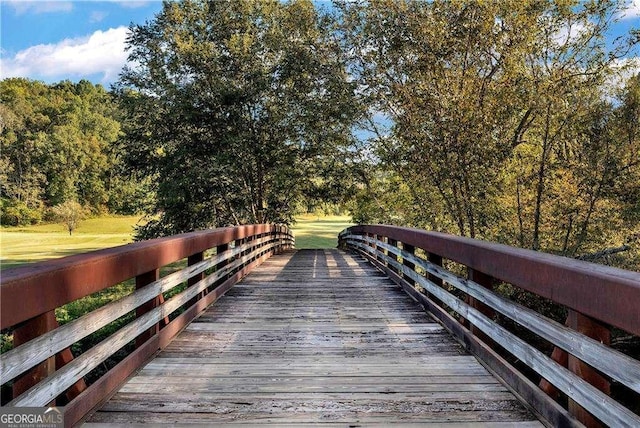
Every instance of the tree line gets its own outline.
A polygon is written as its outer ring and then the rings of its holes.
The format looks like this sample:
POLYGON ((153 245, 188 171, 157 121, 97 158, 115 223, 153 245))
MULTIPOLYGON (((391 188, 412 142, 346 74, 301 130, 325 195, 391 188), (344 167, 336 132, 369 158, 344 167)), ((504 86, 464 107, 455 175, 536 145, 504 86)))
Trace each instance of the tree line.
POLYGON ((113 95, 102 87, 84 80, 77 83, 66 81, 50 85, 22 78, 13 78, 0 81, 0 169, 2 225, 34 224, 51 217, 55 212, 50 208, 73 200, 97 214, 106 211, 129 213, 139 210, 138 198, 145 199, 143 188, 126 170, 120 143, 121 136, 120 109, 113 95))
POLYGON ((609 43, 606 36, 621 13, 621 2, 526 1, 474 2, 407 2, 383 1, 368 3, 345 3, 341 8, 346 44, 355 48, 349 51, 352 73, 361 84, 360 99, 371 108, 365 124, 373 135, 370 141, 376 168, 367 170, 366 190, 357 194, 357 221, 407 224, 572 256, 587 256, 638 241, 640 213, 640 153, 639 126, 640 78, 636 75, 619 86, 622 58, 638 47, 638 29, 609 43), (387 118, 391 124, 386 130, 373 118, 377 114, 387 118))
MULTIPOLYGON (((131 63, 110 90, 85 82, 47 85, 22 79, 6 79, 0 86, 3 225, 10 213, 23 221, 38 221, 50 207, 72 198, 96 211, 147 212, 149 221, 137 231, 141 239, 208 227, 257 222, 291 222, 296 211, 322 200, 347 207, 357 222, 383 222, 438 230, 576 257, 618 254, 611 248, 634 248, 640 234, 640 76, 625 76, 625 60, 638 45, 637 29, 615 40, 608 36, 624 5, 616 1, 555 1, 447 2, 403 1, 335 2, 328 8, 306 1, 185 1, 164 3, 162 11, 150 22, 132 26, 128 46, 131 63)), ((628 251, 626 260, 640 261, 637 251, 628 251)))

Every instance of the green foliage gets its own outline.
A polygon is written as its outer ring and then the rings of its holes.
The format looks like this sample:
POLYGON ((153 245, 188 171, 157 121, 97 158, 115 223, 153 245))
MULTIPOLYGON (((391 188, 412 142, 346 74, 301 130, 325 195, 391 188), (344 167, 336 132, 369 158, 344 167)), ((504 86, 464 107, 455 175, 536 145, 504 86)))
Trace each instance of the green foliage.
MULTIPOLYGON (((45 207, 59 204, 69 200, 76 200, 96 213, 103 211, 110 201, 122 194, 121 187, 135 187, 135 181, 120 173, 120 148, 116 143, 121 133, 118 118, 119 111, 111 95, 101 86, 82 80, 77 83, 65 81, 52 85, 20 78, 13 78, 0 81, 0 111, 2 118, 0 125, 0 196, 9 201, 8 207, 12 209, 12 224, 38 221, 45 207)), ((113 205, 112 210, 121 208, 113 205)))
POLYGON ((42 213, 40 209, 36 208, 31 208, 25 203, 19 200, 13 200, 6 198, 2 198, 0 201, 0 223, 4 226, 21 226, 25 225, 36 224, 40 222, 42 218, 42 213))
POLYGON ((134 288, 133 281, 129 281, 119 284, 81 299, 75 301, 56 309, 56 319, 61 325, 67 323, 99 308, 106 304, 119 299, 131 293, 134 288))
POLYGON ((363 147, 363 183, 354 201, 354 220, 365 222, 388 222, 444 231, 572 256, 577 256, 622 244, 640 231, 638 217, 640 130, 637 76, 619 94, 609 86, 618 69, 618 59, 626 55, 638 41, 630 36, 607 46, 605 35, 622 4, 612 1, 593 3, 568 2, 571 6, 542 2, 431 2, 390 0, 377 2, 346 2, 339 4, 343 40, 350 69, 359 85, 359 100, 370 112, 360 125, 370 134, 369 143, 363 147))
POLYGON ((2 333, 4 334, 0 334, 0 353, 3 353, 13 348, 13 335, 11 334, 6 334, 2 333))
POLYGON ((113 190, 109 192, 107 207, 110 212, 124 215, 143 214, 154 204, 154 196, 152 181, 147 177, 138 177, 127 172, 122 167, 122 173, 111 178, 110 185, 113 190))
POLYGON ((610 44, 605 37, 622 4, 616 1, 588 2, 435 2, 415 1, 337 2, 328 15, 308 1, 222 1, 187 0, 167 3, 152 21, 132 27, 128 53, 136 66, 125 70, 113 94, 86 81, 50 85, 21 78, 0 81, 0 193, 3 225, 24 225, 40 221, 52 206, 74 199, 94 212, 147 213, 147 222, 137 228, 138 239, 218 226, 258 222, 291 222, 295 212, 348 206, 357 222, 401 224, 456 233, 569 256, 579 256, 628 243, 633 249, 609 259, 620 266, 637 266, 640 213, 640 76, 631 77, 623 88, 612 88, 621 59, 638 45, 632 33, 610 44))
POLYGON ((133 27, 129 43, 130 59, 139 63, 138 67, 125 70, 118 90, 125 112, 127 161, 134 171, 144 174, 154 182, 157 197, 150 221, 138 231, 140 237, 150 237, 216 226, 260 222, 290 222, 296 207, 307 191, 316 197, 318 187, 327 188, 325 178, 320 177, 316 186, 309 186, 307 180, 318 175, 320 164, 338 156, 338 148, 349 142, 351 122, 355 112, 350 101, 355 85, 349 82, 338 44, 331 32, 331 21, 316 10, 310 1, 287 2, 242 0, 233 2, 186 1, 165 3, 162 12, 150 23, 133 27))

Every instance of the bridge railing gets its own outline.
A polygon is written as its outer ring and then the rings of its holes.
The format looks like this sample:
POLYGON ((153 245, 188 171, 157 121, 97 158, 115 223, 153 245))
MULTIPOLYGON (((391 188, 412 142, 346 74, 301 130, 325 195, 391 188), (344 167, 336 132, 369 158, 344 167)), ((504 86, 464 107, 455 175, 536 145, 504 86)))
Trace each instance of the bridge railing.
POLYGON ((340 247, 357 251, 386 273, 429 311, 492 371, 500 377, 551 426, 573 426, 579 421, 588 426, 640 426, 640 416, 621 402, 637 403, 640 392, 640 361, 609 347, 610 329, 614 327, 640 337, 640 274, 581 261, 472 239, 414 229, 380 225, 361 225, 345 229, 339 236, 340 247), (563 325, 494 291, 494 285, 505 283, 514 286, 560 305, 568 310, 567 322, 563 325), (544 339, 556 348, 549 357, 529 343, 532 336, 544 339), (533 383, 505 357, 537 373, 542 379, 540 384, 533 383), (629 400, 615 400, 609 395, 611 382, 621 387, 629 400), (568 411, 548 396, 559 390, 566 395, 568 411), (519 328, 505 328, 503 319, 519 328), (526 329, 528 334, 513 334, 526 329), (444 268, 448 265, 454 266, 450 271, 444 268))
POLYGON ((168 343, 181 329, 255 267, 274 253, 294 246, 294 239, 288 227, 272 225, 249 225, 201 231, 135 243, 2 271, 0 287, 0 316, 2 333, 13 335, 13 349, 0 354, 0 379, 3 386, 12 385, 13 398, 7 406, 38 407, 65 403, 64 414, 66 426, 74 424, 103 400, 134 371, 168 343), (127 295, 60 326, 56 320, 55 309, 118 284, 135 278, 135 289, 127 295), (124 325, 80 355, 72 356, 71 346, 91 334, 117 321, 124 325), (84 380, 85 376, 126 346, 136 348, 88 387, 84 380), (160 268, 187 258, 185 268, 161 277, 160 268))

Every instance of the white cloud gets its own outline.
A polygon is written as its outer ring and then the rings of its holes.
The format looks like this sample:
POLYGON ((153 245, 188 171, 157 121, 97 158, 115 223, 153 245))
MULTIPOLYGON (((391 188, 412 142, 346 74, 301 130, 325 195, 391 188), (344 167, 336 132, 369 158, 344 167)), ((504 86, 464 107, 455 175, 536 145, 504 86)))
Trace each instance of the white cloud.
POLYGON ((590 28, 582 23, 577 22, 570 24, 566 25, 554 34, 552 36, 552 40, 559 46, 563 46, 569 43, 575 42, 579 38, 588 32, 590 28))
POLYGON ((128 8, 138 8, 147 6, 152 1, 138 0, 130 0, 128 1, 116 1, 116 3, 123 7, 128 8))
POLYGON ((629 19, 640 18, 640 0, 630 0, 625 6, 620 16, 622 20, 629 19))
POLYGON ((107 12, 99 11, 93 11, 91 14, 89 19, 90 23, 94 23, 101 22, 108 14, 107 12))
POLYGON ((640 57, 626 57, 628 58, 623 58, 616 61, 614 67, 618 69, 622 73, 624 78, 627 79, 639 73, 640 73, 640 57))
POLYGON ((636 57, 629 57, 623 58, 614 61, 612 68, 613 74, 608 79, 605 85, 611 90, 615 91, 616 90, 624 87, 629 79, 630 78, 640 73, 640 58, 636 57))
POLYGON ((73 2, 69 1, 33 1, 11 0, 6 0, 5 3, 13 8, 17 16, 27 13, 34 13, 38 14, 42 13, 63 12, 69 12, 73 10, 73 2))
POLYGON ((103 83, 114 81, 128 58, 125 49, 125 43, 128 31, 127 27, 122 26, 104 31, 96 31, 91 36, 64 40, 54 44, 43 44, 30 47, 17 53, 12 57, 0 59, 0 77, 27 77, 36 79, 51 78, 87 77, 92 75, 101 74, 103 83))

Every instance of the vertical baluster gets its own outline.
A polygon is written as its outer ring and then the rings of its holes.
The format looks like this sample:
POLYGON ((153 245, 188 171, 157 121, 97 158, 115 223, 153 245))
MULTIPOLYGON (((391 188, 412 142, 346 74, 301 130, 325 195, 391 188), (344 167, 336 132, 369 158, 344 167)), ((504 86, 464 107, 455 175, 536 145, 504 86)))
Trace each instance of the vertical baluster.
MULTIPOLYGON (((575 311, 569 309, 567 321, 568 326, 573 329, 606 345, 610 345, 610 329, 596 320, 575 311)), ((594 369, 577 358, 569 354, 568 357, 568 369, 606 394, 610 396, 610 382, 594 369)), ((570 412, 582 423, 589 428, 602 426, 602 424, 588 412, 570 398, 568 407, 570 412)))
MULTIPOLYGON (((397 262, 398 260, 398 256, 390 251, 386 251, 386 253, 390 259, 397 262)), ((388 238, 388 244, 394 247, 398 247, 398 243, 397 240, 390 238, 388 238)), ((393 271, 397 273, 399 273, 398 272, 397 268, 393 265, 389 264, 386 265, 393 271)))
MULTIPOLYGON (((140 289, 149 284, 159 279, 159 269, 154 269, 154 270, 141 274, 136 277, 136 289, 140 289)), ((161 295, 158 296, 136 308, 136 317, 140 317, 161 304, 161 295)), ((139 335, 135 340, 136 348, 141 346, 149 339, 159 331, 159 324, 157 323, 147 331, 139 335)))
MULTIPOLYGON (((13 338, 14 348, 42 335, 56 328, 57 324, 54 311, 50 311, 31 319, 16 329, 13 334, 13 338)), ((15 380, 13 386, 13 398, 17 397, 44 379, 55 371, 55 357, 50 357, 19 376, 15 380)))
MULTIPOLYGON (((383 247, 378 247, 376 244, 376 250, 377 248, 376 255, 376 260, 378 260, 381 264, 386 265, 386 261, 384 255, 386 252, 383 247)), ((380 235, 375 235, 375 239, 378 241, 384 242, 385 238, 384 236, 380 235)))
MULTIPOLYGON (((243 239, 239 239, 235 240, 235 248, 241 247, 244 241, 243 239)), ((237 267, 233 269, 230 273, 231 274, 235 273, 236 272, 241 269, 242 269, 242 266, 237 266, 237 267)), ((244 256, 244 251, 242 251, 234 257, 236 259, 240 258, 244 256)))
MULTIPOLYGON (((494 282, 492 277, 482 272, 469 268, 468 269, 468 279, 480 285, 489 290, 493 290, 494 282)), ((489 318, 493 319, 495 315, 495 311, 473 297, 467 295, 465 299, 470 306, 476 309, 489 318)), ((493 347, 494 342, 474 325, 469 326, 471 332, 484 342, 493 347)))
MULTIPOLYGON (((442 267, 443 263, 443 260, 441 256, 436 254, 431 253, 427 253, 427 260, 432 263, 438 266, 442 267)), ((442 287, 443 283, 442 279, 432 274, 428 274, 427 277, 430 281, 439 286, 442 287)))
MULTIPOLYGON (((403 242, 402 245, 403 250, 408 253, 414 255, 415 253, 415 247, 409 244, 407 244, 403 242)), ((410 270, 415 270, 415 264, 406 259, 407 258, 403 259, 403 265, 407 266, 410 270)), ((415 285, 415 281, 407 275, 403 273, 403 277, 405 281, 411 285, 415 285)))
MULTIPOLYGON (((247 255, 251 254, 253 250, 255 250, 256 243, 255 242, 257 239, 263 237, 262 233, 259 235, 255 235, 245 238, 245 243, 248 244, 248 249, 244 252, 246 256, 247 255)), ((250 259, 245 262, 245 265, 250 264, 254 259, 255 261, 255 256, 252 256, 250 259)))
POLYGON ((281 232, 281 228, 277 227, 271 234, 273 235, 276 241, 276 246, 273 252, 274 255, 281 254, 283 251, 283 240, 282 236, 279 236, 281 232))
MULTIPOLYGON (((225 243, 217 246, 216 249, 216 255, 221 254, 229 250, 229 243, 225 243)), ((216 287, 221 284, 227 279, 229 275, 227 274, 219 278, 214 284, 214 285, 210 287, 210 291, 216 287)), ((230 261, 226 259, 219 262, 215 267, 216 271, 223 269, 230 261)))
MULTIPOLYGON (((204 252, 199 252, 188 257, 187 262, 187 266, 192 266, 204 260, 204 252)), ((206 273, 202 272, 189 278, 187 282, 188 287, 194 286, 198 282, 205 278, 205 274, 206 273)), ((186 306, 187 308, 196 303, 200 299, 204 297, 206 293, 206 290, 204 290, 197 295, 197 296, 190 300, 186 306)))
MULTIPOLYGON (((58 399, 58 405, 65 405, 76 397, 85 390, 88 388, 85 382, 84 378, 80 378, 77 382, 65 391, 64 397, 62 400, 58 399)), ((72 353, 71 348, 66 348, 58 353, 55 357, 56 370, 59 370, 67 364, 73 361, 74 357, 72 353)))
MULTIPOLYGON (((427 260, 432 263, 438 266, 442 267, 443 263, 442 257, 436 254, 432 253, 427 253, 427 260)), ((427 273, 426 278, 430 281, 437 285, 437 286, 442 287, 443 283, 442 279, 435 275, 427 273)), ((424 290, 424 294, 428 296, 432 301, 441 306, 442 305, 440 300, 429 294, 427 290, 424 290)))

